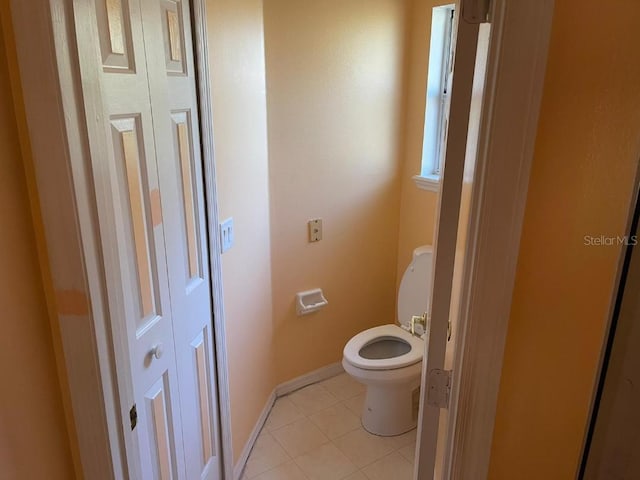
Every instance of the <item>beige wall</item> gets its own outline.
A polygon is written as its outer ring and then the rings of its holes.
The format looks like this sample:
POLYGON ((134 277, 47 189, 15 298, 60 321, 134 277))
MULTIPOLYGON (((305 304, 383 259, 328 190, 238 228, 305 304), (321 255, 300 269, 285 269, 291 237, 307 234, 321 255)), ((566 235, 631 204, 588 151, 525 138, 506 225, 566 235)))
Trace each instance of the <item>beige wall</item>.
POLYGON ((74 479, 68 435, 66 427, 48 317, 38 261, 22 156, 20 148, 6 53, 14 49, 12 35, 6 31, 9 45, 5 44, 5 33, 0 25, 0 233, 0 331, 0 378, 2 382, 0 397, 0 477, 4 480, 17 480, 41 478, 67 480, 74 479))
POLYGON ((556 2, 555 13, 538 135, 532 170, 501 384, 489 475, 492 480, 531 479, 561 480, 574 478, 580 455, 620 248, 584 246, 583 235, 623 235, 640 149, 640 4, 633 0, 609 2, 572 0, 556 2))
POLYGON ((233 215, 235 230, 235 247, 223 254, 223 275, 230 384, 234 458, 238 458, 274 386, 273 331, 272 318, 267 137, 262 4, 262 0, 210 0, 208 4, 208 17, 216 157, 218 196, 221 219, 233 215))
MULTIPOLYGON (((270 200, 262 10, 261 0, 210 0, 209 13, 219 194, 221 217, 235 216, 236 246, 223 256, 235 453, 238 457, 274 384, 338 359, 344 342, 358 330, 394 319, 396 271, 403 272, 413 248, 432 237, 435 195, 419 191, 409 178, 418 171, 424 101, 409 101, 404 119, 399 113, 401 77, 393 67, 402 63, 404 4, 393 0, 337 2, 332 9, 309 2, 266 1, 272 159, 270 200), (295 291, 316 286, 324 286, 331 306, 314 316, 297 318, 292 308, 295 291), (325 219, 325 239, 316 245, 306 243, 306 219, 317 216, 325 219), (397 135, 404 121, 406 134, 401 191, 397 135), (364 30, 375 27, 376 36, 364 35, 364 30), (274 214, 269 225, 269 202, 274 214)), ((601 2, 557 2, 541 120, 529 193, 492 453, 490 479, 572 479, 577 465, 620 248, 584 247, 583 235, 621 235, 639 153, 640 93, 639 7, 633 0, 617 0, 614 8, 603 8, 601 2)), ((0 403, 0 462, 3 478, 74 478, 37 258, 2 37, 0 31, 0 189, 2 334, 0 338, 0 377, 4 381, 0 403)), ((423 97, 427 58, 412 48, 407 90, 423 97)), ((413 27, 410 43, 428 41, 427 1, 414 0, 410 16, 413 27)))
POLYGON ((406 102, 403 141, 403 158, 397 268, 397 282, 399 283, 404 272, 411 260, 413 250, 418 246, 433 243, 433 239, 437 204, 437 193, 425 191, 418 188, 411 177, 421 172, 421 165, 426 99, 426 93, 431 25, 431 14, 433 7, 453 3, 446 0, 411 0, 408 33, 408 61, 406 67, 406 79, 405 88, 406 102))
POLYGON ((395 291, 399 201, 400 143, 406 2, 395 0, 345 0, 311 1, 268 0, 265 4, 265 30, 268 100, 273 308, 277 381, 282 382, 341 359, 343 346, 354 334, 374 325, 395 321, 395 291), (322 287, 330 304, 325 309, 305 317, 296 317, 294 301, 296 291, 322 287), (307 242, 307 220, 319 216, 324 220, 324 239, 316 244, 307 242))

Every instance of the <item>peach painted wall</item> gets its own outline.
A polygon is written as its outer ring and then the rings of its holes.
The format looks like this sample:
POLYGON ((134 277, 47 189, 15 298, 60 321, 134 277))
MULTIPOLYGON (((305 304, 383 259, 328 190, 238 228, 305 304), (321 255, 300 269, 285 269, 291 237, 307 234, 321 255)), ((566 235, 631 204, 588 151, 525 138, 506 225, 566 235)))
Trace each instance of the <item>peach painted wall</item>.
POLYGON ((309 1, 270 0, 265 3, 265 31, 269 136, 273 310, 278 383, 341 360, 344 345, 356 333, 372 326, 394 321, 400 189, 400 143, 406 10, 404 0, 346 0, 309 1), (303 317, 296 316, 294 302, 296 291, 322 287, 330 304, 324 310, 303 317), (308 243, 307 220, 320 216, 324 222, 324 239, 317 243, 308 243))
POLYGON ((273 371, 273 340, 270 250, 267 132, 262 0, 210 0, 208 4, 208 17, 216 157, 218 196, 221 220, 233 215, 235 231, 235 245, 222 256, 226 324, 230 385, 234 456, 237 460, 275 384, 273 371))
POLYGON ((22 155, 20 149, 7 57, 8 48, 13 49, 12 37, 0 26, 0 231, 0 332, 0 378, 2 382, 0 397, 0 477, 4 480, 17 480, 41 478, 67 480, 74 478, 69 439, 65 421, 52 341, 52 337, 38 260, 22 155), (9 41, 5 44, 5 32, 9 41))
POLYGON ((579 461, 621 247, 584 246, 584 235, 623 235, 640 151, 640 4, 633 0, 609 2, 572 0, 556 2, 555 12, 539 128, 531 176, 496 418, 489 478, 493 480, 530 479, 562 480, 574 478, 579 461))
POLYGON ((398 243, 397 278, 398 285, 407 266, 411 260, 413 251, 417 246, 433 243, 433 239, 437 204, 437 193, 425 191, 418 188, 411 177, 420 173, 421 166, 426 98, 426 93, 431 27, 431 14, 433 7, 453 3, 445 0, 411 0, 410 5, 408 45, 408 62, 406 68, 406 101, 403 142, 404 141, 399 232, 398 243))

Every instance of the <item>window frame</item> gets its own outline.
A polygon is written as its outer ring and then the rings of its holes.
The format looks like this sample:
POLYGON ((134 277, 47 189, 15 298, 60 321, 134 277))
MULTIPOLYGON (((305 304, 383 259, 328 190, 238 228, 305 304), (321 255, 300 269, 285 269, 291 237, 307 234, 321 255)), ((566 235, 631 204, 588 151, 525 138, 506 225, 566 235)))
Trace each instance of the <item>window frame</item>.
POLYGON ((446 152, 446 143, 448 126, 450 94, 453 70, 453 64, 455 37, 455 4, 435 6, 432 10, 432 15, 429 54, 429 66, 427 78, 421 165, 420 173, 412 178, 419 188, 430 191, 437 191, 446 152))

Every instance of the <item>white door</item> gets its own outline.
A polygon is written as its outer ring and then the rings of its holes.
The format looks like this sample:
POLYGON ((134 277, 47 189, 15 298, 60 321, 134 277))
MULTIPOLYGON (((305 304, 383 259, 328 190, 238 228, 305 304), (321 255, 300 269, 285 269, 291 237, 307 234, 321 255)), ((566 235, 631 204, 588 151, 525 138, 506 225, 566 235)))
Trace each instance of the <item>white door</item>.
POLYGON ((444 167, 441 180, 434 244, 435 255, 431 315, 431 319, 425 344, 426 349, 422 381, 418 443, 419 455, 414 477, 421 480, 447 478, 446 466, 443 462, 446 449, 448 382, 452 362, 450 318, 454 327, 466 254, 466 230, 469 224, 468 214, 474 175, 490 30, 490 24, 483 19, 482 24, 474 18, 475 14, 469 7, 464 18, 466 4, 480 4, 481 2, 458 2, 455 9, 456 38, 453 77, 444 167))
POLYGON ((212 334, 212 311, 207 253, 205 211, 189 0, 74 0, 74 13, 101 239, 114 346, 127 472, 135 479, 220 479, 216 392, 212 334))

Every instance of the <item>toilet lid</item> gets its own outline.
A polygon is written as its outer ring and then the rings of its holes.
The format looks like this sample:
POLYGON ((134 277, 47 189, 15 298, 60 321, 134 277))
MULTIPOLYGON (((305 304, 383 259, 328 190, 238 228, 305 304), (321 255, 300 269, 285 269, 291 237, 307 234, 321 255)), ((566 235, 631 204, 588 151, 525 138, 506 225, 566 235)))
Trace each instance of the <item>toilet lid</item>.
POLYGON ((430 301, 432 282, 432 246, 423 246, 415 249, 412 262, 406 269, 401 281, 398 292, 397 312, 398 316, 397 320, 401 325, 409 326, 412 316, 419 316, 428 311, 430 307, 430 301))
POLYGON ((412 335, 397 325, 393 324, 389 324, 368 329, 356 335, 348 342, 343 351, 344 359, 354 366, 366 370, 393 370, 409 366, 422 361, 424 350, 424 341, 418 337, 412 335), (364 346, 382 338, 387 338, 396 339, 406 342, 411 348, 407 353, 389 358, 374 359, 361 357, 360 352, 364 346))

